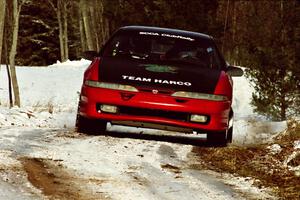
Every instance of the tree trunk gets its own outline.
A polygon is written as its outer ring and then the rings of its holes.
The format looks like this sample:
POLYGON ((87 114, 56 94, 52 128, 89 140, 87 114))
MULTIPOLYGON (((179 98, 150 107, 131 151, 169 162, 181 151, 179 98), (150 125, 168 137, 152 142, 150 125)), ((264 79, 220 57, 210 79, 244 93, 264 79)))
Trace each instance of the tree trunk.
POLYGON ((64 1, 63 10, 63 36, 64 42, 63 47, 64 45, 64 50, 65 60, 69 59, 69 55, 68 42, 68 17, 67 6, 68 2, 64 1))
MULTIPOLYGON (((4 43, 4 58, 6 66, 7 75, 8 81, 9 100, 9 108, 12 108, 13 107, 13 103, 12 88, 12 83, 10 69, 8 63, 9 63, 8 50, 8 40, 5 40, 4 43)), ((7 38, 9 34, 7 33, 9 32, 8 28, 6 29, 5 29, 4 33, 4 37, 7 38)))
POLYGON ((237 8, 236 8, 237 6, 235 1, 233 1, 233 17, 232 22, 233 20, 232 24, 233 28, 232 26, 232 35, 233 51, 233 56, 232 56, 234 60, 233 59, 234 65, 237 65, 238 61, 238 48, 236 36, 237 30, 236 32, 237 28, 237 21, 236 12, 237 8))
MULTIPOLYGON (((286 104, 288 103, 286 99, 286 93, 284 80, 280 88, 280 120, 282 121, 286 120, 287 115, 286 111, 287 112, 288 105, 286 104)), ((281 72, 285 75, 287 73, 285 72, 281 72)))
POLYGON ((223 40, 221 49, 224 54, 224 52, 226 37, 226 30, 227 32, 226 28, 227 29, 228 20, 229 6, 229 2, 230 4, 229 0, 227 0, 226 12, 225 17, 224 27, 223 34, 223 40))
POLYGON ((56 7, 53 0, 48 0, 48 2, 55 12, 56 12, 59 30, 60 51, 60 55, 61 59, 62 62, 66 61, 69 57, 68 36, 68 13, 67 6, 70 2, 67 0, 57 0, 57 2, 56 7))
POLYGON ((86 37, 84 29, 82 14, 82 13, 80 10, 79 19, 80 35, 81 42, 81 46, 82 52, 86 51, 87 50, 86 37))
MULTIPOLYGON (((99 39, 98 29, 97 28, 98 22, 95 21, 98 20, 97 15, 95 13, 95 8, 91 5, 89 5, 88 10, 89 17, 90 35, 90 43, 92 44, 91 49, 92 50, 98 51, 99 42, 98 38, 99 39)), ((98 9, 97 7, 97 11, 98 13, 98 9)))
POLYGON ((59 27, 59 35, 60 47, 61 61, 64 62, 66 60, 64 48, 64 37, 63 28, 62 11, 62 2, 63 4, 62 0, 58 0, 57 2, 57 6, 56 10, 57 14, 57 18, 59 27))
POLYGON ((99 30, 101 39, 101 43, 100 50, 102 46, 105 42, 108 37, 109 31, 108 21, 104 16, 104 9, 103 0, 99 0, 99 7, 98 11, 99 10, 100 26, 100 30, 99 30))
POLYGON ((16 72, 15 62, 15 58, 17 50, 18 35, 19 27, 19 18, 22 4, 18 4, 18 2, 17 0, 13 0, 13 24, 12 41, 10 53, 9 58, 11 75, 13 87, 14 95, 15 99, 14 100, 14 105, 20 107, 21 104, 20 99, 19 89, 16 72))
POLYGON ((87 50, 96 50, 94 49, 93 48, 93 44, 91 30, 89 19, 89 15, 87 5, 85 4, 87 4, 85 0, 80 0, 80 8, 82 13, 83 23, 84 30, 86 38, 87 48, 87 50))
POLYGON ((0 66, 1 64, 2 53, 3 39, 4 28, 5 16, 6 4, 6 0, 0 0, 0 66))
POLYGON ((9 108, 12 108, 13 107, 13 103, 12 90, 11 79, 11 75, 10 70, 8 64, 6 64, 6 68, 8 80, 9 97, 9 108))

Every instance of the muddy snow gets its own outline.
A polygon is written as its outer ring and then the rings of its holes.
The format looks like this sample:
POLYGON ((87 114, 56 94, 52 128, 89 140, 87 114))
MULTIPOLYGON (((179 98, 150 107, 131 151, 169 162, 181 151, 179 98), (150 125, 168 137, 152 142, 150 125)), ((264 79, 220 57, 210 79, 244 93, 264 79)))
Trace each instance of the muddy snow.
MULTIPOLYGON (((242 179, 205 170, 197 170, 190 167, 197 161, 193 157, 192 149, 194 144, 205 146, 205 136, 189 135, 189 138, 179 133, 108 125, 108 131, 106 135, 96 136, 88 136, 74 132, 76 110, 83 72, 90 62, 85 60, 54 64, 48 67, 17 67, 20 88, 22 108, 7 109, 8 99, 6 72, 1 66, 0 78, 0 199, 166 199, 223 199, 274 198, 268 191, 257 188, 252 184, 251 179, 242 179)), ((234 145, 249 145, 270 140, 280 132, 286 129, 286 122, 270 122, 260 116, 255 115, 249 103, 252 89, 245 78, 236 78, 234 88, 235 93, 234 104, 235 117, 234 128, 234 145)), ((273 151, 277 151, 277 147, 273 147, 273 151)))

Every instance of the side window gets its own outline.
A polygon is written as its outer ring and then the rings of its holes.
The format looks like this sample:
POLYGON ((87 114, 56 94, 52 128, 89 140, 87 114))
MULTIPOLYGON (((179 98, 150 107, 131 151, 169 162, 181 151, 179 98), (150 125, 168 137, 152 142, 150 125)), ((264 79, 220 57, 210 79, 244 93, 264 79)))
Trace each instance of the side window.
POLYGON ((214 62, 213 65, 214 65, 216 69, 221 69, 221 62, 219 57, 215 49, 213 52, 213 58, 214 62))
POLYGON ((207 59, 206 57, 207 63, 209 68, 218 69, 222 68, 221 67, 221 62, 218 54, 215 48, 210 46, 206 48, 205 49, 206 55, 207 59))
POLYGON ((120 43, 120 41, 115 41, 117 42, 113 43, 112 47, 111 56, 116 56, 120 43))
POLYGON ((117 36, 107 45, 106 49, 104 49, 104 56, 115 56, 119 53, 125 53, 130 50, 128 50, 128 39, 127 37, 117 36))
POLYGON ((111 42, 106 48, 104 51, 104 56, 115 56, 120 44, 120 41, 118 37, 114 38, 111 42))

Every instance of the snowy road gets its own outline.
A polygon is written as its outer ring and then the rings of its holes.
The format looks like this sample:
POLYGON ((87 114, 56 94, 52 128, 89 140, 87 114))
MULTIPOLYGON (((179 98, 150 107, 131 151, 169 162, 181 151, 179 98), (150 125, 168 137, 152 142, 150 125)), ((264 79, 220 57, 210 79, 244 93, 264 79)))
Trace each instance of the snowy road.
POLYGON ((76 133, 71 130, 61 129, 31 129, 9 128, 0 130, 1 134, 0 141, 0 153, 2 158, 0 164, 0 173, 2 181, 0 181, 0 199, 44 199, 46 195, 51 198, 66 199, 179 199, 238 199, 242 198, 234 190, 217 178, 206 172, 192 169, 193 160, 191 154, 192 146, 188 145, 149 140, 128 138, 105 136, 88 136, 76 133), (58 187, 57 190, 50 190, 46 187, 58 187), (10 192, 16 196, 10 196, 10 192))

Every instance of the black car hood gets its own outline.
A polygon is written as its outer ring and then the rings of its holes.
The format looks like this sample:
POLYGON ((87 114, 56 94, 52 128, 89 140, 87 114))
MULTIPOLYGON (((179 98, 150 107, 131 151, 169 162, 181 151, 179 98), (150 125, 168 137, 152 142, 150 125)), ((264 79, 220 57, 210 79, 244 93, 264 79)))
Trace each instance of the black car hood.
POLYGON ((199 66, 188 66, 187 64, 169 63, 159 63, 155 62, 151 63, 138 59, 127 59, 107 57, 103 57, 100 62, 99 67, 99 81, 106 82, 130 85, 139 88, 147 88, 159 90, 186 91, 206 93, 213 93, 218 82, 221 71, 216 69, 202 68, 199 66))

